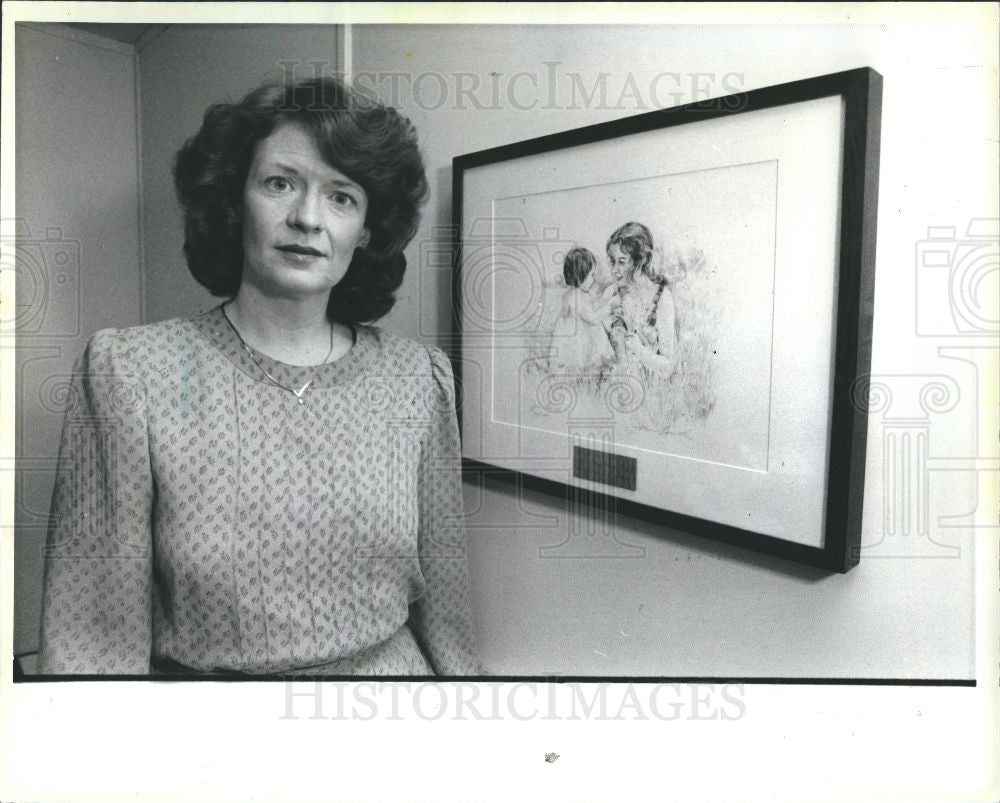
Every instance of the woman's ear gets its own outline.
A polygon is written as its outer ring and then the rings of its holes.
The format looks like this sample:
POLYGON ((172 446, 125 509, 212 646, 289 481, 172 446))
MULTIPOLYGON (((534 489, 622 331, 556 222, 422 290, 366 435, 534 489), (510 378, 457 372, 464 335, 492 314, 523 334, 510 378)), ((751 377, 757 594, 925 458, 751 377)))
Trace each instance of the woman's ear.
POLYGON ((361 248, 366 248, 370 241, 371 237, 369 229, 365 228, 362 233, 359 239, 356 247, 361 248))

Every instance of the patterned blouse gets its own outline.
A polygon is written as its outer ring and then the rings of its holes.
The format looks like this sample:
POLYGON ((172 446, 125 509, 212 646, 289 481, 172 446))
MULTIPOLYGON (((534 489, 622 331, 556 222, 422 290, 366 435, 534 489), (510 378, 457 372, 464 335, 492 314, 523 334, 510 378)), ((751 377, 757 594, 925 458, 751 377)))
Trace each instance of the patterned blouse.
POLYGON ((44 673, 139 674, 163 669, 202 672, 353 674, 462 674, 478 672, 468 589, 458 437, 450 363, 442 352, 371 327, 358 327, 355 345, 340 359, 317 368, 286 365, 255 351, 255 365, 217 307, 197 318, 95 333, 78 362, 69 387, 46 558, 40 670, 44 673), (261 366, 283 385, 299 387, 316 374, 302 401, 267 378, 261 366))

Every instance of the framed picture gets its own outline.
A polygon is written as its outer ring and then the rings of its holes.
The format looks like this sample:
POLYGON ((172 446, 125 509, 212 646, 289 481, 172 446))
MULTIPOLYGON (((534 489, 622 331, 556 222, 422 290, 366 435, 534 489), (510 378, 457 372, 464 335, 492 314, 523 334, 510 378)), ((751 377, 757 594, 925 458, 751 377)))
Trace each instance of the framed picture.
POLYGON ((872 320, 881 91, 881 75, 864 67, 634 116, 459 156, 453 162, 456 324, 460 353, 456 361, 464 461, 474 469, 490 468, 519 483, 683 530, 843 573, 858 562, 863 498, 872 320))

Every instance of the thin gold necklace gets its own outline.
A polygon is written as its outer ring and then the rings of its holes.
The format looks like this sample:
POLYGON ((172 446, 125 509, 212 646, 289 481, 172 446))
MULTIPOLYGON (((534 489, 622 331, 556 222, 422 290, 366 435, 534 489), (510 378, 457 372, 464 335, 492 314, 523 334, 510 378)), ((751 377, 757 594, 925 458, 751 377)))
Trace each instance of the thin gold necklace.
POLYGON ((330 347, 324 359, 317 368, 311 379, 298 389, 286 385, 278 381, 260 362, 229 317, 224 303, 221 310, 227 322, 237 337, 250 358, 265 376, 276 386, 292 393, 297 399, 300 406, 305 404, 303 395, 315 380, 323 364, 327 363, 333 352, 334 343, 332 323, 330 327, 330 347))

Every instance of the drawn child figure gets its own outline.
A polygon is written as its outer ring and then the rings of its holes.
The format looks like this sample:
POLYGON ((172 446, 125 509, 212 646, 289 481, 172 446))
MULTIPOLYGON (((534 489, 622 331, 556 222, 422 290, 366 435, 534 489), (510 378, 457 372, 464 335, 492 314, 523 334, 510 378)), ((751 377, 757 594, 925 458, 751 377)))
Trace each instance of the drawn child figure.
POLYGON ((566 254, 563 266, 563 278, 567 288, 564 295, 559 315, 552 332, 548 358, 549 372, 573 375, 586 384, 597 384, 614 358, 605 323, 610 316, 611 286, 603 289, 595 283, 595 269, 597 262, 592 252, 585 248, 575 247, 566 254))

